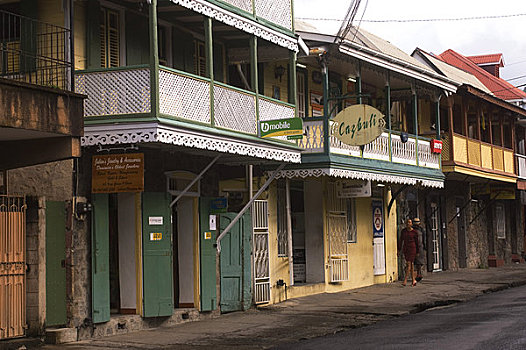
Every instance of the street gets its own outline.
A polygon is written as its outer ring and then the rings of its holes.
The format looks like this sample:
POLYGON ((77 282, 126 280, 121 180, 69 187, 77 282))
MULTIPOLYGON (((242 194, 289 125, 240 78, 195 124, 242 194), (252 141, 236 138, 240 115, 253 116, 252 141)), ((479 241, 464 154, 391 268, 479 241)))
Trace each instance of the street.
POLYGON ((320 349, 326 347, 329 343, 332 350, 341 349, 452 349, 460 350, 465 349, 526 349, 526 320, 523 315, 526 310, 526 286, 484 295, 469 302, 431 309, 424 312, 382 322, 366 327, 342 332, 331 336, 321 337, 292 344, 285 344, 276 349, 320 349))

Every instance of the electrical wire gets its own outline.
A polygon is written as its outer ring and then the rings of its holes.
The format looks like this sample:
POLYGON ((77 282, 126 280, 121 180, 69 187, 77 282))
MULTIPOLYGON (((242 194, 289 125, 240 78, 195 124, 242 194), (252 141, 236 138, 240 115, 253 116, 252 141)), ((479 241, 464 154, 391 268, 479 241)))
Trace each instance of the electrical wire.
MULTIPOLYGON (((374 23, 399 23, 422 22, 435 22, 458 21, 476 20, 493 19, 507 18, 518 17, 522 17, 526 16, 526 13, 521 13, 517 14, 500 15, 482 16, 465 17, 451 18, 441 18, 419 19, 393 19, 379 20, 369 19, 362 20, 363 22, 374 23)), ((343 22, 343 19, 329 18, 300 17, 296 18, 302 20, 325 21, 334 21, 343 22)))

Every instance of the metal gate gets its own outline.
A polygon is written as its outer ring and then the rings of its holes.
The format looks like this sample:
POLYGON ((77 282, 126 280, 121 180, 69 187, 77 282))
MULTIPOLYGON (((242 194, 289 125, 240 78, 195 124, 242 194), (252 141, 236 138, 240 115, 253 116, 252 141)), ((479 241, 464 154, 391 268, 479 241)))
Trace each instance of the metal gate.
POLYGON ((25 198, 21 197, 6 196, 2 195, 0 198, 0 339, 10 338, 23 336, 26 325, 26 318, 25 311, 26 307, 25 288, 25 227, 26 209, 25 198))
POLYGON ((329 261, 331 282, 336 282, 347 281, 349 278, 349 271, 347 245, 348 221, 346 199, 338 198, 337 191, 335 183, 328 183, 327 210, 328 235, 329 239, 329 261))
POLYGON ((255 200, 252 207, 253 229, 254 261, 254 269, 255 293, 254 298, 256 304, 262 303, 266 303, 270 301, 270 284, 269 261, 269 241, 268 236, 269 232, 268 227, 268 202, 265 200, 255 200))
POLYGON ((440 251, 441 241, 439 225, 439 216, 437 205, 436 203, 431 203, 431 233, 433 246, 432 247, 432 253, 433 261, 432 259, 433 267, 433 271, 437 271, 441 269, 440 258, 441 253, 440 251))

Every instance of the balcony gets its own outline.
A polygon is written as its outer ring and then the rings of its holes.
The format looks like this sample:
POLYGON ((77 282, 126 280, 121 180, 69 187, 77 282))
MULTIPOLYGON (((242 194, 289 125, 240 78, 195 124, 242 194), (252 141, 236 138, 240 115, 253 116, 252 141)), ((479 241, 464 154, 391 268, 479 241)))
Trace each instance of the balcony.
MULTIPOLYGON (((218 131, 234 132, 241 135, 258 137, 258 121, 295 117, 295 106, 282 102, 203 77, 161 66, 159 72, 159 107, 160 117, 184 122, 189 127, 199 128, 203 126, 210 127, 218 131)), ((75 91, 88 96, 84 105, 84 117, 104 117, 116 120, 120 118, 158 117, 151 114, 150 69, 148 65, 91 71, 80 71, 75 73, 75 91)), ((277 139, 292 146, 295 142, 282 137, 277 139)))
POLYGON ((71 89, 71 33, 69 29, 36 20, 8 12, 0 10, 0 23, 4 24, 0 29, 0 77, 27 83, 65 90, 71 89))
MULTIPOLYGON (((350 146, 342 143, 336 137, 331 136, 329 142, 329 146, 331 154, 375 160, 435 169, 441 169, 440 158, 440 154, 431 153, 430 140, 422 138, 409 137, 407 142, 402 142, 399 134, 395 132, 384 132, 374 141, 366 145, 362 149, 358 146, 350 146)), ((304 154, 309 154, 324 153, 324 139, 323 120, 305 120, 304 125, 306 132, 302 140, 299 141, 299 146, 304 148, 304 154)))
POLYGON ((513 150, 490 144, 453 133, 444 140, 442 161, 446 164, 451 164, 466 165, 471 168, 476 170, 493 172, 498 174, 515 177, 516 173, 515 174, 514 154, 513 150))
MULTIPOLYGON (((190 1, 186 0, 170 0, 173 2, 182 6, 194 8, 199 12, 199 9, 204 8, 206 3, 210 6, 218 5, 221 7, 241 14, 248 18, 255 19, 259 22, 272 24, 293 32, 292 0, 224 0, 214 1, 194 0, 190 1)), ((231 18, 232 23, 236 22, 235 18, 231 18)))

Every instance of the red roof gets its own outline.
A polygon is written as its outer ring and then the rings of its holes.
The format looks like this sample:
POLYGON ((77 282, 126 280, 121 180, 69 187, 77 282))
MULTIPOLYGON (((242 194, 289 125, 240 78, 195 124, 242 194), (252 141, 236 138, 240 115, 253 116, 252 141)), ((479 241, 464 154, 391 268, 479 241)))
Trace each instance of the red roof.
POLYGON ((515 87, 503 79, 494 76, 478 66, 468 58, 450 49, 448 49, 438 56, 446 62, 473 75, 487 87, 495 96, 504 100, 517 100, 526 99, 526 92, 523 91, 515 87))
POLYGON ((483 65, 496 64, 500 66, 498 67, 504 67, 504 63, 503 58, 501 53, 496 54, 479 55, 475 56, 466 56, 467 58, 473 62, 478 65, 483 65))

